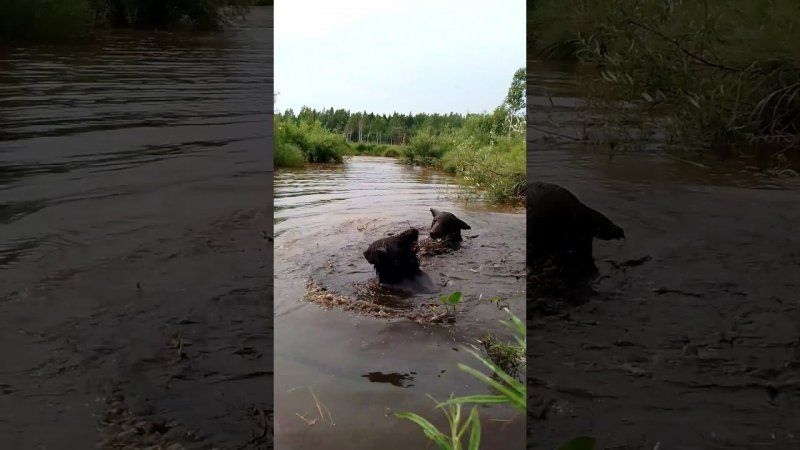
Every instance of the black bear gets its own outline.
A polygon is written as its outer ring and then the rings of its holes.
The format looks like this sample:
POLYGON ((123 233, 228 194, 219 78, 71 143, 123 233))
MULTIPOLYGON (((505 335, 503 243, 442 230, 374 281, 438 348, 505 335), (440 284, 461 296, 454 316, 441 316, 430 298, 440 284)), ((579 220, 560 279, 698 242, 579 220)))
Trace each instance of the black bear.
POLYGON ((433 216, 430 233, 430 237, 434 239, 443 239, 455 242, 462 241, 461 230, 469 230, 471 227, 451 213, 445 211, 441 211, 431 208, 430 210, 433 216))
POLYGON ((421 273, 420 264, 416 254, 416 246, 419 234, 417 229, 411 228, 397 235, 379 239, 372 243, 363 254, 366 260, 373 265, 378 276, 380 283, 393 284, 398 283, 406 279, 412 279, 421 273))

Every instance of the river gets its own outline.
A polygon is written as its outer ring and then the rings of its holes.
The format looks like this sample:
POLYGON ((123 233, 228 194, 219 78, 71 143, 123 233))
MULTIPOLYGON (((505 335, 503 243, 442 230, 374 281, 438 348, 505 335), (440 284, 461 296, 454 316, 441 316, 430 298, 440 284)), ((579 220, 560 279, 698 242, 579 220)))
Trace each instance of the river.
MULTIPOLYGON (((512 311, 524 318, 524 213, 520 211, 463 199, 453 177, 430 169, 407 166, 394 159, 375 157, 354 157, 343 164, 278 170, 275 174, 275 346, 276 350, 275 419, 277 448, 351 449, 355 450, 433 448, 418 426, 392 416, 396 412, 408 411, 420 414, 448 432, 444 419, 426 393, 442 401, 451 393, 458 395, 490 393, 484 386, 457 368, 459 362, 483 369, 475 359, 460 348, 492 332, 509 342, 511 335, 497 322, 506 316, 485 298, 504 296, 512 311), (459 290, 464 294, 463 307, 453 326, 420 324, 407 319, 376 318, 319 306, 304 299, 305 280, 310 276, 318 283, 344 295, 357 296, 357 285, 375 278, 374 271, 361 254, 371 241, 413 226, 419 228, 421 240, 427 237, 432 207, 452 212, 472 226, 464 234, 464 246, 453 253, 423 259, 423 269, 437 287, 429 294, 408 295, 392 301, 417 303, 459 290), (329 413, 321 420, 313 395, 329 413)), ((507 406, 482 408, 482 448, 524 448, 524 416, 507 406)), ((372 301, 380 302, 383 292, 372 292, 372 301)))
MULTIPOLYGON (((256 8, 245 23, 214 34, 119 31, 82 44, 24 45, 0 48, 0 280, 0 447, 8 449, 59 448, 92 448, 97 442, 126 432, 118 417, 97 426, 112 405, 132 411, 126 422, 149 421, 168 443, 186 442, 186 429, 200 434, 194 445, 266 445, 262 430, 271 411, 272 357, 266 350, 272 342, 272 163, 270 149, 272 101, 272 8, 256 8)), ((144 439, 128 444, 143 449, 144 439)))
POLYGON ((627 241, 595 242, 595 254, 602 277, 595 285, 597 294, 585 303, 553 314, 529 316, 529 448, 549 449, 575 435, 594 435, 602 449, 708 449, 797 448, 800 443, 800 211, 800 186, 795 179, 767 177, 739 162, 698 165, 674 159, 652 142, 635 150, 609 152, 605 146, 579 143, 567 136, 578 137, 585 117, 574 82, 577 72, 570 66, 528 60, 528 178, 561 184, 625 229, 627 241), (614 264, 646 257, 650 259, 637 267, 614 264))

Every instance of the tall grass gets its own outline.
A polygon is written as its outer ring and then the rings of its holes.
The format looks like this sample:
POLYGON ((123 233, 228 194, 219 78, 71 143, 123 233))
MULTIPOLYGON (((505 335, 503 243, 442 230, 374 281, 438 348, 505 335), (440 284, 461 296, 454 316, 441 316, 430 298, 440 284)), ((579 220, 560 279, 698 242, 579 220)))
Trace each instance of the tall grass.
POLYGON ((730 154, 756 149, 768 149, 777 153, 800 144, 800 45, 800 2, 793 0, 709 0, 701 1, 659 0, 538 0, 531 19, 539 51, 549 57, 571 58, 598 67, 598 74, 582 83, 592 104, 608 113, 615 125, 663 129, 673 141, 694 147, 722 150, 730 154))
POLYGON ((171 27, 176 25, 185 24, 201 29, 218 29, 234 18, 243 16, 254 3, 254 0, 1 0, 0 5, 0 37, 7 41, 16 40, 48 40, 85 38, 98 28, 119 27, 130 27, 150 29, 171 27))

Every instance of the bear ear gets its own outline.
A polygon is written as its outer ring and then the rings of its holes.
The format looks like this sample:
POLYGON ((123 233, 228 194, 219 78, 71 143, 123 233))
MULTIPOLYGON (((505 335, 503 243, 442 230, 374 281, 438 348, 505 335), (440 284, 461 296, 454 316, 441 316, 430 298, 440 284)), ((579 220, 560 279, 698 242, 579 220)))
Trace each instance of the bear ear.
POLYGON ((434 218, 438 215, 441 213, 437 210, 433 208, 430 208, 431 213, 434 218))

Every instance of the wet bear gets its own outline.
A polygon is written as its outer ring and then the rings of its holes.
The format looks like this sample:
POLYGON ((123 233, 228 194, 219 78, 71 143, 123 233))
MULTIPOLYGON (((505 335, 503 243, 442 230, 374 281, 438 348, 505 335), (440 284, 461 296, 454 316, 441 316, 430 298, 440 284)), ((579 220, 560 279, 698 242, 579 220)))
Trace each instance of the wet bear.
POLYGON ((558 185, 540 182, 532 182, 527 185, 527 264, 529 268, 539 268, 547 264, 556 264, 573 274, 596 275, 597 269, 593 256, 593 239, 609 240, 625 239, 624 231, 601 213, 582 203, 576 196, 566 189, 558 185))
POLYGON ((469 230, 471 227, 451 213, 445 211, 441 211, 431 208, 430 210, 433 216, 430 233, 430 237, 434 239, 443 239, 452 242, 460 242, 462 239, 461 230, 469 230))
POLYGON ((419 234, 417 229, 411 228, 397 235, 379 239, 372 243, 363 254, 366 260, 373 265, 378 276, 380 283, 391 284, 399 283, 405 279, 412 279, 421 273, 420 264, 416 254, 416 246, 419 234))

